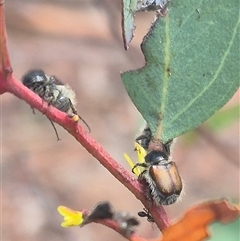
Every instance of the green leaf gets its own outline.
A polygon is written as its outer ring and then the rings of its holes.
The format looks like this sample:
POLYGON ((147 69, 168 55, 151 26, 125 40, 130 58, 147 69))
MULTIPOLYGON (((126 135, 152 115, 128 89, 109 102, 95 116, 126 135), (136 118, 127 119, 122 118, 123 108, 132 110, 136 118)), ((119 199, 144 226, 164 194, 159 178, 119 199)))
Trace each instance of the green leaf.
POLYGON ((134 21, 134 15, 136 10, 137 4, 137 0, 122 0, 122 33, 123 37, 124 47, 126 50, 129 48, 129 44, 131 41, 134 35, 135 28, 134 21))
POLYGON ((229 100, 235 92, 239 86, 239 63, 240 59, 239 46, 240 41, 239 36, 239 28, 240 24, 239 15, 239 0, 233 0, 229 1, 221 0, 176 0, 170 2, 168 15, 165 18, 159 17, 152 26, 148 34, 144 39, 141 47, 145 57, 146 65, 140 69, 126 72, 122 74, 122 79, 130 97, 150 127, 156 138, 160 138, 164 143, 171 139, 180 135, 196 127, 209 118, 229 100))

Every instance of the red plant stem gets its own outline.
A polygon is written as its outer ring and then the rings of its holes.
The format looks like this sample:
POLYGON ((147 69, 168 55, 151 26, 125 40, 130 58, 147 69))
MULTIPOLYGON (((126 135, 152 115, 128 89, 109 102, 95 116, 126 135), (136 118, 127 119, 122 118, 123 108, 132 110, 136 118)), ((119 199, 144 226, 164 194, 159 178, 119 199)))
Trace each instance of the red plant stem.
POLYGON ((148 240, 143 238, 137 234, 135 233, 133 233, 129 236, 127 236, 122 233, 118 223, 116 221, 109 219, 105 219, 103 220, 96 220, 93 222, 98 223, 104 225, 114 230, 125 237, 127 239, 130 241, 148 241, 148 240))
POLYGON ((150 208, 148 202, 144 194, 141 186, 137 180, 115 160, 104 150, 102 146, 97 143, 89 134, 85 132, 83 128, 66 115, 66 113, 60 111, 52 106, 50 106, 37 95, 26 87, 12 75, 12 72, 7 45, 7 38, 5 25, 3 3, 0 3, 0 48, 1 52, 0 81, 0 94, 7 92, 9 92, 28 103, 32 108, 37 109, 48 117, 48 118, 57 123, 67 130, 81 145, 85 147, 87 151, 93 155, 104 167, 126 187, 142 202, 145 207, 149 209, 155 220, 160 230, 162 230, 169 226, 170 222, 167 215, 162 207, 155 207, 153 204, 150 208))
POLYGON ((53 121, 57 123, 67 130, 80 144, 106 168, 115 177, 137 197, 150 212, 155 220, 160 230, 162 230, 169 226, 170 222, 168 217, 162 206, 157 207, 153 205, 149 206, 149 203, 146 199, 141 186, 139 182, 122 166, 108 154, 101 145, 94 140, 82 127, 82 126, 72 121, 65 113, 60 111, 52 106, 49 107, 47 103, 43 101, 40 97, 33 92, 27 88, 19 81, 12 75, 7 83, 7 87, 8 91, 12 93, 19 98, 29 103, 32 108, 37 109, 44 114, 53 121))
POLYGON ((7 91, 3 81, 4 79, 7 81, 12 72, 12 70, 10 62, 9 54, 7 46, 7 36, 5 24, 4 11, 4 7, 3 5, 4 1, 1 1, 0 4, 0 52, 0 59, 1 63, 0 64, 0 94, 1 94, 7 91))

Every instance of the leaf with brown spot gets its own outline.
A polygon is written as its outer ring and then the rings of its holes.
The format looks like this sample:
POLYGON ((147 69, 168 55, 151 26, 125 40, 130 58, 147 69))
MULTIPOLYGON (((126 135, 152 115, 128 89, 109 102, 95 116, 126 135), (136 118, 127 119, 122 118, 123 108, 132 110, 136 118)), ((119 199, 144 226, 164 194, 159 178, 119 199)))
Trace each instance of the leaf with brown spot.
POLYGON ((140 112, 150 128, 153 135, 156 139, 160 139, 164 144, 173 139, 195 128, 211 117, 217 111, 227 103, 239 87, 239 69, 240 55, 239 50, 240 34, 239 0, 233 0, 229 1, 221 0, 202 1, 196 0, 179 0, 170 2, 168 7, 169 11, 165 17, 158 16, 157 20, 152 25, 148 33, 144 38, 141 47, 146 63, 144 67, 122 73, 121 76, 126 89, 135 106, 140 112))

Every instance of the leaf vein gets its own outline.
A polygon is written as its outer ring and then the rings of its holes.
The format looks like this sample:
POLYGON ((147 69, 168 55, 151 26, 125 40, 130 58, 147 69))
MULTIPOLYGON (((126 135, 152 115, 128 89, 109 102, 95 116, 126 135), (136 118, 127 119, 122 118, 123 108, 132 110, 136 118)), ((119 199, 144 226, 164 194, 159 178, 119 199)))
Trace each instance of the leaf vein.
POLYGON ((240 22, 240 14, 237 22, 234 28, 231 40, 229 42, 228 47, 225 52, 225 53, 222 58, 220 62, 220 64, 215 74, 212 79, 209 83, 209 84, 205 86, 201 92, 194 98, 190 101, 188 105, 186 105, 186 107, 181 110, 178 114, 173 117, 171 121, 166 124, 166 126, 169 126, 185 112, 193 105, 193 103, 197 101, 209 88, 214 82, 217 78, 219 74, 220 73, 226 59, 229 53, 232 46, 237 33, 237 30, 239 26, 240 22))

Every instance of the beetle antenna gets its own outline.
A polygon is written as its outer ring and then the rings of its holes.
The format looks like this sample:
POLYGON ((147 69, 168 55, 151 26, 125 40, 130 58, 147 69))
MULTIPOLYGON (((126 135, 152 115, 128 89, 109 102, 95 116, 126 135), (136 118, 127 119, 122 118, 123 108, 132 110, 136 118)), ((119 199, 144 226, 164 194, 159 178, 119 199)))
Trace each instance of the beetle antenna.
POLYGON ((82 117, 78 115, 78 116, 88 129, 88 133, 91 133, 91 129, 89 125, 87 123, 82 117))
POLYGON ((59 137, 57 130, 54 124, 51 120, 51 119, 48 118, 51 124, 52 125, 56 135, 57 139, 57 141, 61 140, 59 137))

